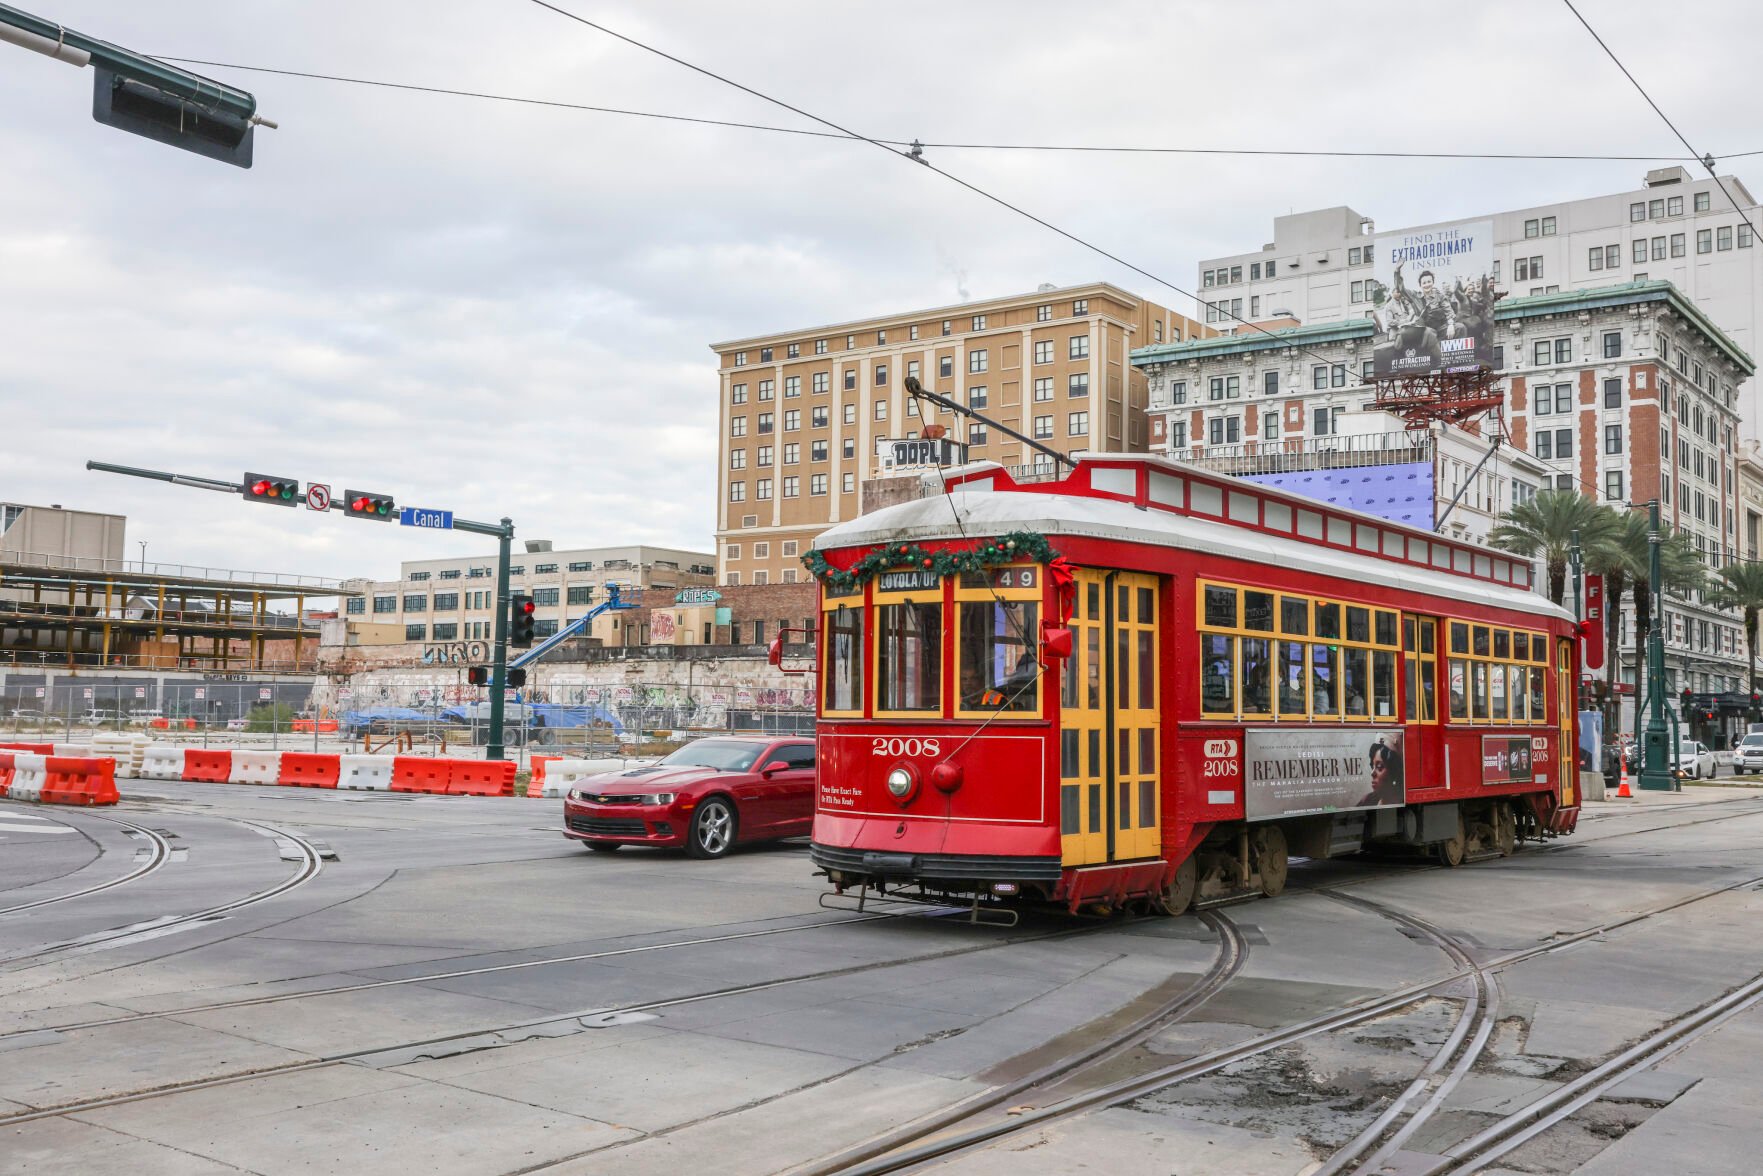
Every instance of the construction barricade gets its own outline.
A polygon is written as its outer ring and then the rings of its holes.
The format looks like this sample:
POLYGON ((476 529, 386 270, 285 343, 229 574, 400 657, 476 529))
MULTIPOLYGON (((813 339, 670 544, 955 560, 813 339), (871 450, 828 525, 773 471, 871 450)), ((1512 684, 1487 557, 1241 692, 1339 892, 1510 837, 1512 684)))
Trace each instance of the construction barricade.
POLYGON ((393 761, 388 757, 372 755, 340 755, 339 760, 339 774, 337 788, 347 790, 364 790, 389 791, 391 786, 393 761))
POLYGON ((450 773, 448 761, 434 758, 411 756, 398 756, 393 758, 393 766, 390 791, 420 793, 447 794, 450 773))
POLYGON ((514 797, 514 781, 516 765, 513 761, 452 759, 438 762, 448 764, 448 795, 514 797))
POLYGON ((41 743, 31 743, 15 742, 13 743, 0 743, 0 750, 45 755, 54 754, 53 744, 41 743))
POLYGON ((131 778, 140 776, 146 750, 153 743, 149 738, 138 733, 100 733, 93 736, 91 740, 94 754, 108 756, 116 761, 116 778, 131 778))
POLYGON ((237 784, 275 785, 278 781, 281 753, 277 751, 243 750, 233 750, 227 782, 237 784))
POLYGON ((228 750, 218 750, 189 748, 184 751, 184 780, 195 782, 228 783, 231 771, 232 752, 228 750))
POLYGON ((276 783, 285 786, 328 788, 338 788, 341 769, 340 756, 335 754, 286 752, 281 754, 279 772, 276 783))
MULTIPOLYGON (((587 779, 610 772, 620 770, 628 762, 620 759, 565 759, 550 762, 547 766, 545 778, 540 787, 539 796, 549 799, 560 799, 565 797, 570 789, 577 786, 587 779)), ((529 797, 534 795, 533 785, 529 783, 529 797)))
POLYGON ((526 792, 527 798, 538 798, 543 796, 548 765, 565 757, 534 755, 530 757, 530 774, 526 792))
POLYGON ((87 806, 116 804, 120 798, 114 780, 115 760, 103 757, 74 757, 53 756, 45 758, 45 778, 39 793, 39 800, 44 803, 87 806))
POLYGON ((151 746, 144 751, 138 775, 142 778, 153 780, 180 781, 184 779, 186 750, 180 747, 160 746, 151 746))
POLYGON ((6 794, 9 799, 25 801, 39 801, 41 791, 46 779, 46 762, 48 757, 37 753, 17 752, 12 754, 13 766, 12 778, 6 794))
POLYGON ((8 751, 0 751, 0 798, 6 798, 13 779, 14 769, 14 756, 19 753, 8 751))

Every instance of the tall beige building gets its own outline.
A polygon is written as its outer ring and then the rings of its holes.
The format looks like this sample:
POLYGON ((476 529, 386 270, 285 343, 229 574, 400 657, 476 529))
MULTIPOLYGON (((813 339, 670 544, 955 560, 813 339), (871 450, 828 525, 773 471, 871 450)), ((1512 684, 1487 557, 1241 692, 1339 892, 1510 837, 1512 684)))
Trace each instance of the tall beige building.
POLYGON ((1021 443, 945 411, 927 419, 903 390, 906 376, 1058 451, 1145 451, 1148 441, 1146 380, 1126 359, 1133 348, 1212 335, 1215 330, 1105 283, 1094 283, 714 344, 720 367, 717 549, 719 583, 736 584, 791 582, 804 574, 799 557, 822 529, 860 513, 862 483, 893 470, 889 442, 918 437, 929 422, 946 426, 949 439, 967 445, 969 459, 1031 465, 1038 456, 1021 443))

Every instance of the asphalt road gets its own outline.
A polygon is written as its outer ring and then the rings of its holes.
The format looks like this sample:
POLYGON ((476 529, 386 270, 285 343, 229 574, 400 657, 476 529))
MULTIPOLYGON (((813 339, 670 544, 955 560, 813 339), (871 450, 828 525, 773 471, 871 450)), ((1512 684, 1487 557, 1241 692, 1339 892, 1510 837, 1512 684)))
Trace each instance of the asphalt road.
POLYGON ((0 1171, 11 1173, 743 1173, 935 1170, 968 1173, 1249 1173, 1489 1171, 1753 1173, 1763 1134, 1752 1107, 1763 1067, 1763 986, 1753 1007, 1745 985, 1763 975, 1763 791, 1722 787, 1590 807, 1576 837, 1453 871, 1359 859, 1295 865, 1286 896, 1181 919, 1028 920, 1014 929, 972 927, 945 913, 823 911, 803 844, 753 848, 716 863, 645 851, 592 856, 555 833, 561 803, 131 782, 119 807, 95 811, 0 802, 0 1171))

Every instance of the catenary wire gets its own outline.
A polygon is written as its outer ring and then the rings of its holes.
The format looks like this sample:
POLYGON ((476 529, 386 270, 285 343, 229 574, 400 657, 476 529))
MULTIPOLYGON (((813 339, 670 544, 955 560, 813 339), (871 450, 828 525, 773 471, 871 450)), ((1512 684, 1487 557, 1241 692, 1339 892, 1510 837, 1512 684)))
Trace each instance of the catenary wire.
MULTIPOLYGON (((895 148, 1023 152, 1281 157, 1594 162, 1698 162, 1697 157, 1657 153, 1648 154, 1528 152, 1445 152, 1390 150, 1307 149, 1195 146, 958 142, 876 139, 879 143, 895 148)), ((854 134, 693 116, 335 74, 259 66, 161 54, 159 61, 411 92, 799 136, 859 142, 871 141, 854 134)))
POLYGON ((1724 180, 1717 174, 1715 157, 1697 152, 1693 146, 1583 15, 1571 0, 1562 1, 1573 15, 1685 148, 1709 173, 1735 210, 1755 235, 1756 227, 1728 188, 1724 180))

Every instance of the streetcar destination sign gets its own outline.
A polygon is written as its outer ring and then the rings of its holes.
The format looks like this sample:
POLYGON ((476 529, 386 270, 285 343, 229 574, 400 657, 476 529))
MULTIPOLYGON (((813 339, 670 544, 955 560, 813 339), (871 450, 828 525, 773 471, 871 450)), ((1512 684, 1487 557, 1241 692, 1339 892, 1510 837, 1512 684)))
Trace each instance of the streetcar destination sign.
POLYGON ((434 529, 451 529, 453 525, 453 512, 423 508, 404 507, 400 509, 400 524, 404 526, 434 529))

